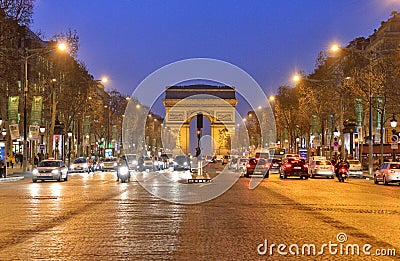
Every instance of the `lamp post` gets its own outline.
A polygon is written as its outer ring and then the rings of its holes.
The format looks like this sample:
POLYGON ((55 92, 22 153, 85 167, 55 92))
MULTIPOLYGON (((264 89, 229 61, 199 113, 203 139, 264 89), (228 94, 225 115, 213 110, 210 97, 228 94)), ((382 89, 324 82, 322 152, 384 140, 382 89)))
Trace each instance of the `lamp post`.
MULTIPOLYGON (((397 132, 395 128, 397 127, 397 121, 395 117, 395 114, 393 114, 393 116, 390 122, 391 127, 393 128, 392 131, 393 136, 397 135, 396 136, 395 141, 393 141, 397 143, 398 139, 397 134, 397 132)), ((393 148, 393 157, 392 161, 395 162, 396 160, 396 147, 399 145, 396 144, 394 145, 398 145, 391 148, 393 148)))
MULTIPOLYGON (((369 169, 369 174, 372 175, 373 173, 373 143, 374 145, 373 134, 372 130, 373 128, 373 113, 372 100, 373 96, 372 93, 372 83, 371 76, 370 74, 368 82, 369 96, 369 169)), ((333 44, 330 48, 332 52, 337 52, 341 50, 348 51, 349 48, 343 48, 336 44, 333 44)), ((372 74, 372 52, 371 54, 370 52, 369 57, 366 57, 369 61, 369 73, 372 74)), ((350 48, 351 52, 358 53, 365 58, 365 54, 364 56, 365 51, 363 50, 359 50, 352 48, 350 48)))
POLYGON ((68 143, 69 141, 68 146, 68 168, 70 168, 70 163, 71 157, 70 159, 71 151, 71 143, 72 135, 72 131, 70 128, 68 131, 68 141, 69 139, 68 143))
POLYGON ((41 145, 40 149, 42 158, 44 155, 44 134, 46 130, 45 126, 40 126, 39 131, 40 129, 41 138, 41 142, 40 147, 41 145))
POLYGON ((26 172, 27 168, 28 153, 27 148, 27 106, 28 84, 28 60, 31 58, 40 54, 45 54, 53 51, 57 49, 61 51, 65 51, 67 48, 66 44, 62 43, 59 43, 56 48, 53 48, 49 50, 45 51, 44 52, 44 48, 34 49, 26 49, 25 52, 25 56, 23 56, 24 62, 24 108, 23 112, 24 116, 23 126, 24 130, 23 151, 23 172, 26 172))

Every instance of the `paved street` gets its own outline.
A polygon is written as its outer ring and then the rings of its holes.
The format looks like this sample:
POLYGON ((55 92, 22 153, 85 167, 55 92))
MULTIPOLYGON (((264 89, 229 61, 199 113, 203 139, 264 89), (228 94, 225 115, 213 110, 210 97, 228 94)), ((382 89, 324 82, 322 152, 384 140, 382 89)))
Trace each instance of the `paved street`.
MULTIPOLYGON (((400 185, 374 185, 372 180, 352 179, 343 184, 331 179, 318 179, 300 180, 296 179, 280 180, 277 174, 273 174, 253 190, 248 190, 249 178, 240 178, 234 186, 221 196, 205 203, 192 205, 175 204, 161 200, 150 194, 136 181, 124 184, 115 181, 115 173, 97 173, 72 175, 67 182, 43 182, 33 183, 28 179, 0 184, 0 260, 26 260, 49 259, 74 260, 114 260, 118 259, 145 260, 250 260, 281 259, 285 251, 292 258, 327 259, 372 259, 361 251, 365 244, 372 245, 368 252, 375 258, 376 251, 395 249, 398 256, 386 257, 390 260, 399 257, 400 245, 400 185), (346 244, 357 244, 360 248, 360 255, 346 255, 346 244), (302 254, 301 249, 304 244, 315 244, 316 255, 302 254), (288 246, 295 243, 301 248, 296 255, 294 245, 290 254, 288 246), (330 242, 338 245, 333 255, 335 248, 321 247, 330 242), (287 245, 280 255, 277 247, 280 243, 287 245), (342 244, 342 256, 339 252, 342 244)), ((189 184, 186 186, 216 186, 215 182, 204 184, 189 184)), ((214 176, 219 170, 209 169, 210 176, 214 176)), ((166 186, 173 192, 176 183, 172 183, 166 186)), ((156 173, 145 173, 150 176, 156 173)))

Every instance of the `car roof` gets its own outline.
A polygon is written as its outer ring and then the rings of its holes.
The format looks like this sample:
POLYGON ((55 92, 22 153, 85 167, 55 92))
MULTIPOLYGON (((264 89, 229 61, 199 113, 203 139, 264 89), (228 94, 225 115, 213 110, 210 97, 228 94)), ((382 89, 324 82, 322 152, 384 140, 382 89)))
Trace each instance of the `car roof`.
POLYGON ((62 160, 52 159, 46 159, 42 160, 42 163, 44 161, 51 162, 62 162, 62 160))

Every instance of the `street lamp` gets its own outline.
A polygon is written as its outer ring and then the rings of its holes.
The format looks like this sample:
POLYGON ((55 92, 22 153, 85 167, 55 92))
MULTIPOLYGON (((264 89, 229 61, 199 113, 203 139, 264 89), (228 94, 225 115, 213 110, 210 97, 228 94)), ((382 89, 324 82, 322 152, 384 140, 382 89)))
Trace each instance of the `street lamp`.
POLYGON ((44 134, 46 130, 45 126, 41 125, 43 126, 40 126, 39 130, 41 135, 41 155, 43 158, 44 154, 44 134))
POLYGON ((70 163, 71 157, 70 159, 71 151, 71 145, 72 131, 73 130, 69 129, 67 134, 68 136, 69 141, 68 146, 69 151, 68 152, 68 168, 70 168, 70 163))
MULTIPOLYGON (((369 169, 369 174, 372 175, 373 173, 373 143, 374 143, 372 130, 373 128, 373 114, 372 99, 373 97, 372 92, 372 87, 371 78, 370 76, 368 81, 369 95, 369 169)), ((337 52, 343 50, 345 51, 349 49, 341 47, 337 44, 332 44, 330 50, 333 52, 337 52)), ((359 53, 363 56, 365 57, 363 53, 366 51, 362 50, 358 50, 351 47, 351 51, 359 53)), ((369 71, 372 72, 372 57, 370 54, 370 57, 367 57, 369 61, 369 71)))
MULTIPOLYGON (((391 127, 393 128, 392 131, 393 136, 395 135, 397 136, 397 132, 395 128, 397 127, 397 121, 395 117, 395 115, 393 112, 393 116, 390 122, 391 127)), ((394 163, 396 160, 396 149, 394 146, 393 151, 393 159, 392 159, 394 163)), ((397 142, 398 138, 396 137, 396 141, 394 142, 397 142)))
POLYGON ((23 126, 24 130, 23 151, 23 172, 26 172, 27 168, 27 160, 28 156, 27 145, 27 106, 28 84, 28 60, 31 58, 40 54, 45 54, 51 52, 55 50, 65 51, 67 49, 67 45, 64 43, 59 43, 56 48, 53 48, 49 50, 43 52, 44 48, 32 49, 26 49, 25 51, 26 55, 24 57, 23 55, 24 63, 24 77, 25 75, 24 84, 24 117, 23 126))

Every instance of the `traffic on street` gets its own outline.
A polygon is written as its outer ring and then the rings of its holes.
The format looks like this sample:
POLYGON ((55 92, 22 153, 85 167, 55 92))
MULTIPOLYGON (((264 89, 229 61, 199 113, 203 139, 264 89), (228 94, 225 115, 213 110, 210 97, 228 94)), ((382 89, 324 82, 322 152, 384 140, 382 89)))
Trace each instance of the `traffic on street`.
MULTIPOLYGON (((269 178, 252 177, 263 181, 254 189, 249 189, 250 178, 240 175, 236 183, 222 195, 202 204, 188 205, 171 203, 155 197, 143 188, 135 178, 144 175, 172 177, 178 173, 182 178, 191 174, 184 170, 171 170, 132 172, 133 179, 126 183, 116 182, 116 172, 75 173, 69 176, 68 182, 46 181, 33 183, 29 177, 15 182, 0 183, 1 226, 0 231, 0 259, 24 260, 29 259, 72 259, 76 260, 91 259, 190 260, 194 259, 209 260, 250 260, 281 259, 284 255, 293 256, 333 259, 374 258, 378 255, 392 260, 400 248, 399 231, 400 220, 399 204, 400 194, 398 185, 376 186, 372 180, 352 178, 343 183, 323 177, 311 179, 281 179, 278 174, 271 173, 269 178), (302 251, 303 245, 316 247, 309 249, 302 251)), ((215 178, 222 174, 235 175, 235 171, 227 168, 220 163, 210 163, 204 168, 213 182, 201 184, 186 184, 186 186, 217 186, 221 181, 215 178)), ((176 190, 178 182, 152 184, 160 189, 176 190)))

